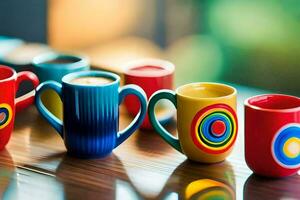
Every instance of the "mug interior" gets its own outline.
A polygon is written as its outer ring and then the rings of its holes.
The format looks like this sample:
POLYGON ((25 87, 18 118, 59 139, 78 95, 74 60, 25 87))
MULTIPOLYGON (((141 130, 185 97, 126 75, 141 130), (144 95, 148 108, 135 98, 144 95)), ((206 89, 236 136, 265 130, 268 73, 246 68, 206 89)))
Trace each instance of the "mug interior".
POLYGON ((89 87, 98 86, 105 86, 114 84, 118 82, 119 82, 120 79, 118 75, 109 72, 95 71, 83 71, 81 72, 77 72, 71 73, 67 75, 62 78, 62 82, 63 82, 70 85, 77 86, 89 87), (86 83, 82 83, 74 81, 77 79, 87 79, 85 78, 90 79, 88 78, 95 79, 96 81, 96 82, 86 83), (102 79, 106 79, 110 82, 101 82, 97 81, 97 78, 100 78, 100 81, 104 80, 102 79))
POLYGON ((165 76, 173 73, 175 68, 173 64, 171 62, 163 60, 155 59, 141 59, 143 60, 139 60, 129 63, 125 66, 125 70, 124 74, 128 76, 145 77, 156 77, 165 76))
POLYGON ((53 53, 48 53, 41 55, 34 58, 33 60, 33 64, 37 67, 51 67, 55 68, 66 67, 80 67, 85 66, 87 65, 87 61, 84 59, 78 56, 72 55, 59 54, 53 53))
POLYGON ((291 109, 300 107, 300 98, 294 96, 275 94, 271 95, 262 95, 251 98, 246 101, 248 104, 256 107, 262 109, 267 109, 280 110, 291 109))
POLYGON ((47 60, 40 64, 68 64, 78 62, 81 60, 80 58, 71 56, 57 56, 56 58, 50 59, 47 60))
POLYGON ((3 81, 9 79, 13 76, 14 76, 15 73, 14 70, 13 70, 8 67, 0 66, 0 81, 3 81))
POLYGON ((179 87, 177 90, 177 94, 184 97, 196 99, 216 98, 221 98, 229 96, 236 94, 236 90, 232 87, 224 84, 212 83, 192 83, 179 87))

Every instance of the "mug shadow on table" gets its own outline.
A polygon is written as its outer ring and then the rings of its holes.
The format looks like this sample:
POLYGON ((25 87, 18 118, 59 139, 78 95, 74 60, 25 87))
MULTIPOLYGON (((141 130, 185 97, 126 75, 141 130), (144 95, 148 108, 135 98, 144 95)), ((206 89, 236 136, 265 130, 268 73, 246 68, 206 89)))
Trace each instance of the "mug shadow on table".
POLYGON ((227 161, 212 165, 204 165, 187 160, 182 163, 168 176, 168 171, 163 170, 161 171, 138 169, 130 170, 128 166, 125 166, 126 171, 130 181, 129 182, 132 191, 136 191, 136 199, 209 199, 235 199, 235 178, 233 169, 227 161))
POLYGON ((152 168, 153 166, 144 165, 138 166, 134 163, 120 160, 117 155, 113 154, 105 158, 101 159, 87 160, 79 159, 69 156, 65 153, 45 157, 37 161, 36 169, 43 168, 47 165, 52 165, 56 162, 55 166, 45 167, 53 169, 51 173, 55 175, 54 178, 62 188, 62 194, 56 194, 68 199, 95 199, 93 198, 124 200, 128 199, 132 200, 139 199, 197 199, 202 198, 235 199, 235 178, 232 166, 226 161, 221 163, 210 165, 204 165, 187 160, 183 162, 172 171, 167 168, 161 171, 159 167, 152 168))
MULTIPOLYGON (((28 191, 33 193, 29 193, 32 197, 31 199, 40 199, 40 195, 45 195, 44 199, 93 199, 97 198, 102 199, 116 199, 117 194, 115 190, 117 182, 120 180, 127 180, 126 173, 123 169, 122 164, 114 154, 102 159, 95 159, 91 160, 74 158, 65 153, 57 153, 35 160, 35 162, 28 165, 24 165, 17 167, 21 170, 35 174, 28 178, 31 178, 32 183, 22 184, 14 189, 15 193, 20 193, 21 190, 27 192, 23 197, 28 197, 28 191), (40 190, 34 190, 37 186, 40 190), (29 189, 27 185, 32 186, 29 189)), ((20 180, 26 183, 26 176, 24 180, 20 180)))
POLYGON ((253 199, 258 200, 273 199, 271 200, 288 199, 300 199, 300 192, 299 188, 300 184, 300 175, 297 174, 289 177, 283 178, 267 178, 259 176, 253 174, 251 175, 250 175, 245 183, 243 192, 244 194, 244 199, 247 200, 251 200, 253 199))
POLYGON ((170 177, 165 187, 168 190, 170 190, 178 194, 178 199, 235 199, 236 194, 235 189, 235 177, 233 169, 231 165, 226 161, 220 163, 208 165, 196 163, 189 160, 186 160, 178 166, 170 177))
POLYGON ((112 154, 102 159, 87 160, 79 159, 69 156, 66 153, 58 166, 56 170, 56 177, 59 181, 63 183, 64 191, 66 199, 93 199, 96 197, 103 199, 122 199, 121 196, 124 191, 132 197, 135 197, 136 192, 133 187, 130 187, 130 182, 128 182, 129 179, 125 171, 121 162, 116 155, 112 154), (121 190, 121 193, 117 190, 121 190))

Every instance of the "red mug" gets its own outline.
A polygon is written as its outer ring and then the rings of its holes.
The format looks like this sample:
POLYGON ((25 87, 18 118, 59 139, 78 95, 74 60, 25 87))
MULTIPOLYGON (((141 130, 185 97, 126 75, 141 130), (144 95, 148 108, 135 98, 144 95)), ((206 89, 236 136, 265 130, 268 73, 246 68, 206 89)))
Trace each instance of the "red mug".
MULTIPOLYGON (((125 84, 135 84, 139 86, 144 90, 146 94, 148 99, 150 98, 153 93, 159 90, 164 89, 173 89, 173 76, 175 68, 171 62, 163 60, 157 59, 141 59, 127 64, 124 66, 125 70, 124 75, 125 84)), ((139 103, 137 98, 133 95, 129 95, 125 100, 125 105, 129 114, 134 116, 138 113, 139 109, 139 103)), ((175 112, 171 112, 170 109, 165 109, 160 105, 161 109, 159 109, 158 119, 161 124, 165 124, 171 120, 175 112)), ((147 115, 146 116, 143 123, 140 127, 146 129, 151 129, 152 127, 147 115)))
POLYGON ((10 138, 13 129, 15 116, 15 112, 18 112, 32 104, 34 101, 34 91, 17 98, 15 98, 17 91, 21 82, 26 81, 31 81, 35 89, 38 86, 39 82, 38 78, 34 73, 26 71, 22 72, 16 73, 16 71, 11 68, 1 65, 0 66, 0 150, 4 149, 5 146, 8 142, 10 138))
POLYGON ((261 95, 249 98, 245 102, 245 154, 246 162, 250 169, 255 173, 263 176, 276 177, 285 177, 296 173, 300 168, 300 98, 281 94, 268 94, 266 95, 261 95))

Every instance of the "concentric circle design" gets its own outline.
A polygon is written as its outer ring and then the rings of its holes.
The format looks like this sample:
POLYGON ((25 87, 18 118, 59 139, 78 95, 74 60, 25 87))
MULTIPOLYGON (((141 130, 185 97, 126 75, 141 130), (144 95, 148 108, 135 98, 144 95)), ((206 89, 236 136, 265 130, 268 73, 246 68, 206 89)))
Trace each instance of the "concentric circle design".
POLYGON ((2 129, 7 126, 10 122, 12 118, 12 110, 10 106, 11 105, 5 104, 0 104, 0 129, 2 129))
POLYGON ((300 125, 298 124, 288 124, 280 129, 275 135, 272 142, 272 154, 275 161, 282 167, 291 169, 300 167, 300 125))
POLYGON ((238 126, 237 121, 237 117, 235 111, 229 106, 225 104, 213 104, 215 105, 208 106, 198 112, 193 119, 191 126, 191 135, 192 139, 196 146, 205 152, 212 154, 218 154, 223 153, 230 149, 230 148, 234 143, 236 139, 238 126))
POLYGON ((186 188, 185 193, 185 199, 235 199, 235 195, 233 189, 228 185, 224 183, 215 180, 209 179, 200 179, 190 183, 186 188))

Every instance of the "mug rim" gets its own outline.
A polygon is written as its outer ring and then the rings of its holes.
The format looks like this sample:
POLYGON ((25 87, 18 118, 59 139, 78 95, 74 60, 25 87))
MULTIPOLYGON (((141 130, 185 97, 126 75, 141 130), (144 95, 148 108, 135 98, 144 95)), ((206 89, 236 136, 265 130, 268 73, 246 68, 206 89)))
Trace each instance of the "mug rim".
POLYGON ((179 96, 192 100, 214 100, 227 99, 237 95, 237 89, 229 85, 221 83, 211 82, 195 82, 193 83, 186 84, 181 86, 176 89, 176 94, 179 96), (185 95, 180 92, 181 89, 193 86, 194 85, 207 85, 220 87, 225 88, 232 90, 233 91, 229 94, 221 96, 213 97, 196 97, 185 95))
POLYGON ((256 110, 267 112, 291 112, 300 111, 300 98, 292 95, 288 95, 277 93, 273 94, 263 94, 257 95, 247 98, 244 102, 244 106, 256 110), (291 99, 298 100, 299 102, 299 106, 297 106, 289 108, 264 108, 260 106, 251 104, 250 101, 251 100, 253 100, 264 97, 272 97, 270 96, 282 97, 286 97, 291 99))
POLYGON ((17 77, 17 72, 13 69, 9 67, 4 65, 0 65, 0 70, 2 69, 12 72, 12 75, 9 77, 4 79, 0 79, 0 83, 6 82, 11 80, 15 80, 17 77))
POLYGON ((72 69, 83 68, 89 65, 89 62, 87 58, 83 56, 68 54, 52 52, 48 52, 43 54, 35 56, 32 61, 32 63, 35 67, 40 68, 47 68, 51 66, 51 68, 58 69, 72 68, 72 69), (66 59, 70 59, 77 60, 77 61, 69 63, 50 64, 44 63, 46 62, 57 59, 61 59, 59 58, 66 59))
POLYGON ((153 58, 143 58, 145 59, 140 59, 132 61, 129 62, 123 65, 124 70, 124 74, 125 76, 142 77, 161 77, 169 75, 174 73, 175 69, 175 65, 171 62, 166 60, 153 58), (162 68, 162 71, 159 71, 159 73, 147 73, 137 72, 137 69, 135 72, 131 69, 133 69, 141 67, 146 67, 144 66, 149 66, 162 68))
POLYGON ((120 82, 120 78, 118 75, 111 72, 101 71, 92 70, 88 70, 86 71, 82 71, 70 73, 66 75, 62 78, 62 83, 66 84, 73 87, 86 87, 84 88, 93 87, 103 87, 110 86, 116 84, 117 84, 120 82), (112 79, 112 82, 99 85, 95 85, 77 84, 71 83, 71 80, 74 80, 75 78, 86 77, 88 76, 99 77, 109 78, 112 79))

